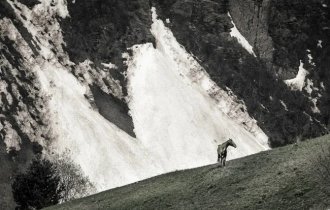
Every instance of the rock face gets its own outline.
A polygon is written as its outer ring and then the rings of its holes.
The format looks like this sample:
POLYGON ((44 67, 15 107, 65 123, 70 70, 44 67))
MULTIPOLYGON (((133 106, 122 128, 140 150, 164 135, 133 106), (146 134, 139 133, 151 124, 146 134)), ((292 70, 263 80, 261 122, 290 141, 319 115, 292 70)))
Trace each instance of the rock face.
MULTIPOLYGON (((205 2, 185 1, 158 1, 157 4, 161 11, 163 19, 169 18, 171 21, 170 26, 179 42, 189 51, 199 59, 201 64, 219 86, 230 88, 246 105, 249 113, 257 120, 258 124, 268 135, 272 146, 278 146, 299 140, 322 134, 327 132, 327 122, 321 120, 319 113, 313 113, 310 97, 303 93, 290 90, 277 73, 271 70, 274 62, 271 47, 273 46, 269 32, 271 32, 267 21, 271 2, 244 1, 241 5, 238 1, 223 1, 219 2, 209 1, 205 2), (254 46, 259 57, 255 58, 238 45, 236 40, 228 36, 232 26, 228 17, 228 11, 233 11, 232 18, 238 22, 237 26, 254 46), (249 8, 242 14, 238 11, 249 8), (245 27, 239 28, 240 25, 245 27)), ((292 68, 288 67, 283 70, 283 75, 292 68)), ((299 63, 295 69, 297 73, 299 63)))
POLYGON ((303 94, 309 98, 313 112, 317 119, 329 129, 329 66, 328 68, 330 55, 329 51, 330 25, 329 16, 330 18, 329 7, 330 1, 319 1, 315 0, 310 2, 292 1, 273 1, 271 4, 269 18, 269 33, 273 40, 275 48, 273 61, 274 65, 279 67, 277 72, 280 76, 282 72, 293 69, 297 70, 296 66, 302 61, 308 72, 306 80, 306 84, 303 90, 303 94))
POLYGON ((230 1, 230 13, 236 18, 237 26, 250 42, 253 43, 260 57, 267 65, 267 69, 278 78, 284 80, 294 78, 298 71, 299 61, 303 62, 308 72, 306 80, 306 84, 301 93, 310 100, 308 106, 312 106, 313 114, 325 127, 329 128, 329 102, 328 98, 329 94, 329 72, 327 66, 329 62, 329 17, 329 1, 319 1, 317 0, 309 2, 293 1, 288 2, 279 0, 275 1, 230 1))
MULTIPOLYGON (((94 87, 92 93, 94 97, 96 106, 100 109, 100 113, 107 119, 116 124, 131 135, 135 136, 133 129, 134 129, 131 117, 128 114, 128 109, 124 97, 127 95, 125 74, 126 68, 123 62, 122 54, 128 50, 126 49, 136 44, 140 44, 153 41, 149 28, 151 24, 150 2, 141 0, 129 1, 109 0, 105 1, 99 0, 84 0, 82 1, 68 1, 68 7, 70 18, 61 21, 61 27, 63 31, 64 41, 66 45, 65 49, 69 56, 70 60, 77 64, 89 60, 95 69, 103 69, 105 64, 112 63, 114 67, 110 69, 110 77, 120 82, 113 85, 111 80, 104 80, 103 86, 108 86, 113 91, 98 91, 94 87), (124 108, 118 112, 113 111, 109 112, 112 106, 117 107, 124 108), (121 89, 120 93, 113 92, 117 89, 121 89), (108 105, 105 104, 104 100, 108 100, 108 105), (105 94, 109 95, 104 99, 105 94)), ((75 76, 81 77, 81 72, 74 70, 75 76)), ((100 74, 95 71, 95 75, 100 74)), ((103 85, 98 84, 99 87, 103 85)))
MULTIPOLYGON (((98 111, 104 118, 132 137, 136 137, 134 126, 128 105, 127 74, 126 58, 130 56, 132 45, 156 42, 150 30, 152 19, 151 7, 156 7, 159 16, 171 30, 179 43, 198 61, 218 87, 226 91, 235 98, 235 104, 240 104, 239 109, 256 120, 258 125, 267 135, 271 146, 275 147, 322 135, 330 130, 330 77, 329 73, 330 59, 329 43, 330 39, 330 0, 315 0, 304 2, 297 0, 221 0, 217 1, 179 0, 80 0, 41 2, 34 0, 24 1, 0 0, 0 165, 4 167, 0 172, 0 197, 9 199, 0 200, 0 209, 13 209, 10 186, 10 177, 18 171, 24 169, 35 153, 40 153, 40 144, 46 151, 55 138, 50 126, 48 104, 51 97, 42 93, 41 88, 43 84, 37 74, 39 68, 59 67, 64 68, 73 75, 87 91, 85 96, 93 109, 98 111), (256 57, 247 52, 230 33, 233 27, 230 16, 239 31, 252 46, 256 57), (287 84, 289 80, 299 76, 299 65, 307 72, 301 83, 302 87, 301 91, 291 89, 287 84)), ((242 121, 242 127, 249 128, 248 122, 242 121)), ((50 86, 56 85, 51 82, 50 86)))
POLYGON ((229 11, 233 18, 233 20, 241 32, 251 44, 254 48, 259 57, 265 61, 266 61, 270 68, 273 60, 273 54, 274 48, 272 39, 269 34, 269 24, 268 26, 269 11, 271 0, 259 0, 249 1, 239 0, 237 1, 230 1, 229 7, 229 11))
POLYGON ((123 64, 122 53, 134 45, 153 41, 149 28, 151 24, 151 19, 150 6, 148 1, 138 0, 130 1, 108 0, 104 1, 100 0, 84 0, 73 2, 68 0, 68 7, 70 18, 66 19, 61 22, 64 38, 64 40, 67 45, 66 49, 71 60, 76 63, 82 62, 89 58, 97 67, 101 67, 101 62, 111 62, 118 67, 112 70, 111 74, 115 79, 119 79, 125 93, 125 79, 123 73, 126 70, 123 64))
POLYGON ((34 73, 24 67, 21 62, 25 58, 19 51, 23 48, 27 48, 30 43, 32 45, 31 37, 19 22, 15 22, 13 11, 7 3, 2 1, 0 4, 0 29, 1 33, 0 38, 0 129, 0 161, 1 167, 0 174, 1 178, 0 183, 1 190, 0 191, 0 209, 14 209, 14 202, 12 198, 10 185, 12 176, 18 171, 25 168, 29 162, 38 151, 39 142, 46 142, 49 137, 48 132, 48 122, 45 114, 46 110, 45 103, 47 99, 42 96, 40 92, 40 84, 34 73), (17 37, 16 41, 11 40, 16 34, 16 28, 21 30, 22 37, 17 37))

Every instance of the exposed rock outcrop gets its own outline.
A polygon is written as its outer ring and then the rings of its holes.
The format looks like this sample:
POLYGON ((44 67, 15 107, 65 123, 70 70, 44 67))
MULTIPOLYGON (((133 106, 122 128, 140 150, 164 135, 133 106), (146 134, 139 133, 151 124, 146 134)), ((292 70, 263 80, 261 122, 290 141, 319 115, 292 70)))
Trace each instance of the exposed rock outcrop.
POLYGON ((233 18, 233 20, 241 32, 251 44, 255 49, 258 56, 265 61, 269 68, 271 68, 273 63, 273 50, 274 52, 273 42, 268 32, 268 27, 269 11, 271 0, 253 0, 249 1, 241 0, 235 1, 230 1, 229 6, 229 11, 233 18))
POLYGON ((96 67, 103 68, 102 63, 112 63, 118 67, 111 70, 111 74, 114 78, 119 80, 123 88, 125 96, 126 92, 125 78, 124 74, 126 69, 123 63, 122 53, 126 52, 128 48, 136 44, 140 44, 154 41, 150 32, 151 19, 150 6, 148 1, 140 0, 129 1, 111 0, 82 0, 73 2, 68 0, 68 7, 70 18, 61 21, 62 28, 67 51, 71 60, 77 64, 88 59, 92 61, 96 67))
POLYGON ((308 2, 275 0, 271 1, 267 0, 241 1, 230 1, 230 11, 234 18, 237 26, 250 42, 253 43, 261 59, 265 61, 267 65, 267 69, 278 77, 279 79, 284 80, 295 78, 298 73, 298 69, 299 63, 303 63, 308 72, 303 85, 302 94, 309 98, 309 105, 320 122, 329 128, 329 102, 328 98, 329 82, 328 70, 329 56, 329 40, 330 34, 329 29, 330 25, 329 20, 329 11, 328 6, 330 2, 322 0, 316 0, 308 2))

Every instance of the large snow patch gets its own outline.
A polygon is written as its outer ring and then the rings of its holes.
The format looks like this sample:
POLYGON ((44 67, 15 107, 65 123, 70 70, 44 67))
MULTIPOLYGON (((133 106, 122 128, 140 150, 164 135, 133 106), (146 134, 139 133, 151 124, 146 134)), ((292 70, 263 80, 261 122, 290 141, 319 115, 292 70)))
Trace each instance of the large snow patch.
POLYGON ((140 180, 149 176, 161 173, 153 165, 152 160, 143 146, 138 141, 127 134, 105 119, 95 110, 93 110, 91 106, 84 96, 87 90, 86 87, 82 86, 72 74, 61 68, 48 63, 46 63, 39 69, 44 69, 43 71, 36 69, 42 84, 43 90, 49 95, 50 99, 49 105, 51 112, 49 114, 52 118, 52 131, 56 137, 57 141, 53 142, 51 150, 60 154, 69 149, 72 157, 75 162, 80 165, 82 169, 89 177, 99 190, 103 190, 140 180))
POLYGON ((194 167, 214 163, 217 157, 216 146, 228 138, 232 138, 238 143, 238 148, 229 152, 229 158, 236 158, 255 153, 268 149, 267 138, 261 131, 257 135, 253 135, 225 114, 219 107, 215 100, 209 95, 208 91, 214 84, 195 60, 179 44, 169 29, 165 27, 163 22, 157 18, 156 12, 153 7, 153 22, 151 31, 156 40, 157 48, 150 44, 137 45, 133 47, 133 56, 128 60, 129 98, 129 104, 135 127, 135 131, 140 141, 162 164, 166 171, 194 167))

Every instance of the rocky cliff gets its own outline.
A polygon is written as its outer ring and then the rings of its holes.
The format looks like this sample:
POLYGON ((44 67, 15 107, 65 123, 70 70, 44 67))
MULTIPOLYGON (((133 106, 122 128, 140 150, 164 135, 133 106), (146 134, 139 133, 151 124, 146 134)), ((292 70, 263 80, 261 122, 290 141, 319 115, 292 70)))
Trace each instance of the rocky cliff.
MULTIPOLYGON (((158 1, 159 8, 163 8, 163 19, 167 18, 171 20, 170 26, 180 43, 196 56, 214 81, 221 87, 228 87, 246 104, 248 113, 257 120, 258 124, 268 135, 272 146, 277 146, 325 133, 329 122, 324 118, 325 116, 314 109, 313 100, 305 91, 292 91, 285 83, 284 79, 294 78, 298 71, 299 61, 303 57, 293 56, 289 66, 279 60, 278 51, 284 47, 273 40, 272 36, 278 39, 282 36, 287 36, 284 32, 277 36, 273 36, 274 29, 284 27, 283 31, 290 30, 285 28, 286 18, 281 19, 273 17, 275 13, 271 12, 275 4, 281 6, 281 2, 259 1, 222 1, 218 2, 210 1, 195 2, 191 1, 158 1), (232 25, 227 13, 230 13, 234 22, 242 33, 255 49, 257 57, 250 56, 229 34, 232 25), (276 26, 273 24, 277 21, 276 26)), ((307 11, 314 15, 313 11, 308 11, 309 3, 302 3, 290 7, 299 14, 307 11)), ((323 27, 318 27, 318 32, 326 34, 323 27)), ((322 3, 318 2, 318 10, 323 10, 322 3)), ((296 42, 297 49, 301 49, 300 43, 296 42)), ((307 58, 306 48, 302 54, 307 58)), ((296 37, 298 33, 296 30, 292 36, 296 37)), ((317 89, 322 91, 321 88, 314 87, 313 92, 317 89)), ((326 40, 322 49, 326 49, 326 40)), ((323 92, 326 99, 328 93, 323 92)), ((327 116, 328 111, 322 111, 327 116)))
POLYGON ((329 42, 329 1, 312 1, 308 2, 296 1, 232 1, 230 5, 230 13, 236 18, 238 27, 250 42, 254 44, 255 49, 260 52, 259 56, 267 65, 267 69, 279 79, 286 80, 293 78, 298 74, 298 67, 301 60, 304 64, 304 67, 308 72, 305 79, 305 83, 301 89, 301 94, 308 99, 307 103, 307 107, 311 107, 312 115, 322 124, 329 129, 329 102, 328 95, 329 79, 327 63, 329 62, 329 47, 327 43, 329 42))
MULTIPOLYGON (((231 1, 229 5, 229 11, 233 18, 233 20, 241 32, 251 44, 254 48, 259 57, 265 61, 269 65, 273 64, 273 52, 274 50, 273 41, 269 34, 269 15, 271 0, 263 0, 247 1, 239 0, 237 1, 231 1)), ((292 77, 295 75, 291 75, 292 77)))

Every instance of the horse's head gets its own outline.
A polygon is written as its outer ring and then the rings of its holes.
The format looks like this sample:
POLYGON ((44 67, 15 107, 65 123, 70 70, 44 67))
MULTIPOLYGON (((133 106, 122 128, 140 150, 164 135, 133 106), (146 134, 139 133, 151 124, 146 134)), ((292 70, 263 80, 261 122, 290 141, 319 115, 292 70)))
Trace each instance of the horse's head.
POLYGON ((237 146, 232 139, 229 139, 228 141, 228 145, 232 146, 232 147, 236 148, 237 146))

